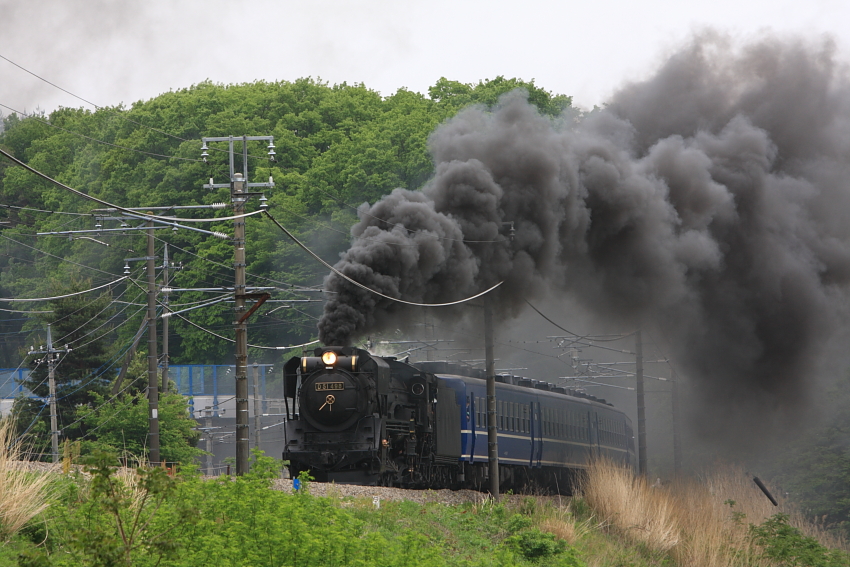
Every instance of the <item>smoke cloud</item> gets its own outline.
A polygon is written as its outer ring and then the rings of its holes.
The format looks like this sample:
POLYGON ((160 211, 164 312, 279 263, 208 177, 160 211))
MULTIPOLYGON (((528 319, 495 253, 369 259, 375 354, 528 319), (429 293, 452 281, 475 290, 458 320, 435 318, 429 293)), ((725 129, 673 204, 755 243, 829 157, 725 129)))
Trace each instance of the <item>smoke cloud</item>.
MULTIPOLYGON (((739 413, 743 406, 786 417, 806 394, 805 386, 821 346, 844 319, 850 270, 850 89, 846 65, 836 60, 834 45, 771 37, 741 47, 712 32, 700 34, 666 61, 651 79, 623 87, 605 109, 551 119, 539 115, 522 92, 508 94, 495 109, 469 108, 438 128, 429 139, 437 173, 419 192, 398 189, 373 206, 362 205, 352 244, 336 266, 345 274, 387 295, 424 303, 457 301, 505 280, 493 295, 502 319, 519 314, 526 301, 552 290, 568 293, 591 312, 626 325, 652 327, 665 336, 681 369, 697 381, 707 402, 745 401, 726 405, 719 422, 746 423, 739 413), (506 222, 512 222, 516 235, 510 240, 506 222)), ((379 298, 331 274, 325 288, 338 294, 327 304, 319 328, 322 342, 340 345, 413 315, 410 308, 379 298)), ((706 403, 717 416, 718 403, 706 403)))

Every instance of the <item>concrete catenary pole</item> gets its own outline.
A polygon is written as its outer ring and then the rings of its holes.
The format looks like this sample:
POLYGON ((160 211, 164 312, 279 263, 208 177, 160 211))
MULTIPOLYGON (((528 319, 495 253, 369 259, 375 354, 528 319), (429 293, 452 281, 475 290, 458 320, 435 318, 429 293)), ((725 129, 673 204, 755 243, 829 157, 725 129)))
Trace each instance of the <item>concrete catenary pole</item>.
POLYGON ((492 312, 489 298, 484 297, 484 306, 485 348, 486 370, 487 419, 488 441, 488 453, 490 488, 490 493, 495 501, 499 501, 499 484, 500 486, 498 459, 498 442, 496 422, 497 418, 496 405, 495 368, 492 312))
POLYGON ((252 366, 253 372, 253 396, 255 448, 260 449, 261 447, 261 436, 262 424, 261 393, 259 387, 259 366, 257 362, 254 362, 252 366))
MULTIPOLYGON (((245 218, 237 218, 234 222, 234 251, 235 283, 234 287, 235 299, 235 344, 236 374, 235 378, 236 410, 236 475, 248 473, 249 463, 249 442, 247 368, 247 323, 242 317, 246 309, 245 304, 246 281, 245 276, 246 261, 245 250, 245 218)), ((242 174, 236 173, 232 182, 231 197, 234 217, 243 214, 246 197, 242 195, 244 191, 244 179, 242 174)))
POLYGON ((638 452, 639 450, 638 470, 639 474, 643 476, 647 475, 647 460, 646 427, 645 402, 643 362, 644 364, 641 331, 639 328, 635 334, 636 376, 637 411, 638 427, 638 452))
POLYGON ((156 298, 157 294, 155 276, 155 248, 154 223, 150 219, 147 223, 147 252, 146 259, 148 287, 147 297, 148 343, 148 394, 149 416, 149 434, 150 462, 154 466, 160 464, 160 448, 158 410, 159 393, 158 384, 158 366, 156 320, 156 298))
MULTIPOLYGON (((165 394, 168 390, 169 374, 169 325, 170 317, 162 317, 162 367, 161 374, 162 378, 161 387, 161 392, 165 394)), ((163 263, 162 267, 163 271, 163 315, 171 310, 169 308, 169 294, 167 291, 169 284, 169 269, 168 246, 164 243, 163 259, 163 263)))
POLYGON ((672 392, 672 398, 671 402, 672 406, 673 438, 674 475, 680 476, 682 466, 681 445, 679 433, 679 423, 680 419, 679 412, 679 379, 675 369, 671 368, 672 392))

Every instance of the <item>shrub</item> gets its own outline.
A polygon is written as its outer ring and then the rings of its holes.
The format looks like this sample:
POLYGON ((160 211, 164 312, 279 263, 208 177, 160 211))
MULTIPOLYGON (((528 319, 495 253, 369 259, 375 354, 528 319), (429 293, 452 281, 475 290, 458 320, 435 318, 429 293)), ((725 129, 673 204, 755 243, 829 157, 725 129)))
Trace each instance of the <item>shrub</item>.
POLYGON ((783 567, 840 567, 850 565, 850 555, 841 551, 828 549, 822 545, 814 538, 803 535, 800 530, 790 525, 788 515, 780 513, 773 516, 757 526, 751 524, 750 531, 754 542, 762 548, 764 558, 780 561, 783 567))

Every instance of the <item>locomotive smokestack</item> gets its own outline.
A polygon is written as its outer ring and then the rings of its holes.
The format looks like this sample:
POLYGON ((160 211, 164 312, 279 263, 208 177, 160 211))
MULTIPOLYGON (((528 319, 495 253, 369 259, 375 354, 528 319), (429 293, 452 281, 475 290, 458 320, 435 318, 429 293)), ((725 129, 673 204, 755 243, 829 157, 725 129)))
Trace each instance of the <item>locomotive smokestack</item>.
MULTIPOLYGON (((522 92, 509 94, 493 109, 469 108, 438 128, 429 139, 436 173, 421 191, 397 190, 374 205, 361 207, 360 221, 352 228, 353 243, 336 268, 379 292, 411 301, 430 303, 458 300, 505 280, 494 294, 494 315, 502 320, 520 312, 525 302, 547 289, 570 294, 595 314, 632 327, 636 322, 659 329, 687 374, 698 379, 708 409, 703 421, 733 430, 749 419, 769 416, 791 418, 806 395, 805 378, 845 311, 850 273, 850 164, 850 83, 829 42, 814 45, 769 37, 741 48, 714 33, 701 34, 668 59, 651 79, 623 87, 606 108, 582 115, 570 112, 555 120, 540 116, 522 92), (514 221, 513 242, 499 232, 504 221, 514 221)), ((408 308, 377 297, 331 274, 325 287, 338 293, 327 304, 319 328, 323 342, 349 344, 353 338, 414 316, 408 308)))

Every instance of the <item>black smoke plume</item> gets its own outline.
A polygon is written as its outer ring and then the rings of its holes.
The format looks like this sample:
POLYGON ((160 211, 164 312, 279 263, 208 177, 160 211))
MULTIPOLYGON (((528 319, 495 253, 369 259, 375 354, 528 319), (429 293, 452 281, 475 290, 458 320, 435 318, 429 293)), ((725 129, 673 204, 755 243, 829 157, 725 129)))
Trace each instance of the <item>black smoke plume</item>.
MULTIPOLYGON (((493 110, 472 107, 437 129, 429 140, 437 172, 419 193, 399 189, 371 207, 362 206, 352 245, 336 266, 347 275, 387 295, 424 303, 456 301, 505 280, 495 294, 501 318, 517 314, 525 302, 547 289, 568 292, 594 313, 626 324, 656 327, 672 344, 674 359, 717 401, 745 397, 752 408, 788 410, 805 395, 805 384, 821 345, 842 320, 850 270, 850 81, 831 44, 768 37, 741 47, 714 33, 703 33, 669 58, 651 79, 623 87, 605 109, 551 119, 540 116, 521 93, 511 93, 493 110), (508 240, 504 222, 513 222, 516 238, 508 240)), ((319 328, 322 342, 340 344, 403 319, 414 311, 353 286, 332 274, 325 287, 339 295, 327 304, 319 328)))

